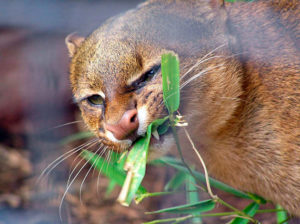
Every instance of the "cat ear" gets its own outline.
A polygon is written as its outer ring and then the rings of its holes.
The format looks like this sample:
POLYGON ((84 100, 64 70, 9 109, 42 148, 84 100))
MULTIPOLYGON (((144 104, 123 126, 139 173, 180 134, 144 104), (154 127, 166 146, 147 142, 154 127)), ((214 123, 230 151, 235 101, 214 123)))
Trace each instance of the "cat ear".
POLYGON ((84 37, 79 36, 74 33, 71 34, 70 34, 65 38, 65 42, 68 49, 69 55, 71 57, 73 57, 76 50, 82 43, 85 39, 84 37))

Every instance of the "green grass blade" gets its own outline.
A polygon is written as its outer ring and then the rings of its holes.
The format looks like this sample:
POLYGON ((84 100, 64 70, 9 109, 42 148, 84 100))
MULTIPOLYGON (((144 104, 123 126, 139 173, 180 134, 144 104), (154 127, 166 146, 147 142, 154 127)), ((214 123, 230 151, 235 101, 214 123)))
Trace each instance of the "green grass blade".
POLYGON ((177 206, 172 207, 159 210, 151 212, 147 212, 147 214, 151 214, 164 213, 164 212, 168 213, 185 214, 189 214, 199 212, 206 212, 211 210, 214 209, 215 205, 215 202, 211 199, 203 201, 202 201, 195 203, 188 204, 177 206))
POLYGON ((115 188, 115 187, 117 184, 112 178, 109 182, 109 184, 106 189, 105 196, 108 197, 115 188))
POLYGON ((147 129, 147 132, 145 137, 138 140, 130 151, 127 157, 125 165, 124 165, 127 170, 133 174, 133 176, 130 183, 128 192, 124 201, 122 197, 119 201, 119 202, 124 205, 128 206, 131 202, 136 194, 137 190, 138 190, 145 175, 146 169, 146 165, 149 145, 151 137, 151 134, 153 130, 158 128, 158 126, 163 124, 166 120, 168 118, 162 118, 164 119, 160 119, 156 120, 149 125, 147 129))
POLYGON ((108 163, 104 158, 100 157, 89 151, 85 150, 82 152, 82 156, 87 160, 90 160, 89 164, 94 164, 95 168, 110 179, 114 181, 119 185, 122 186, 124 182, 126 177, 126 173, 122 170, 121 170, 113 163, 108 163))
POLYGON ((173 221, 175 221, 175 222, 179 220, 180 220, 184 221, 188 219, 189 218, 184 217, 180 218, 182 217, 176 217, 178 218, 174 218, 160 219, 147 222, 142 223, 145 224, 152 224, 165 223, 169 223, 173 221))
MULTIPOLYGON (((259 204, 255 202, 253 202, 250 204, 243 210, 245 214, 246 214, 252 217, 255 215, 259 207, 259 204)), ((234 219, 231 223, 232 224, 246 224, 250 221, 247 219, 245 219, 243 218, 238 217, 234 219)))
POLYGON ((182 171, 178 172, 177 172, 165 186, 164 189, 166 191, 172 191, 170 190, 174 191, 178 189, 184 182, 187 179, 188 175, 184 172, 180 172, 182 171))
MULTIPOLYGON (((210 181, 211 186, 215 187, 216 188, 232 194, 239 197, 248 199, 252 199, 249 195, 243 192, 233 188, 221 182, 210 177, 209 179, 210 181)), ((185 172, 188 174, 190 174, 187 168, 179 161, 173 158, 169 157, 162 157, 153 162, 155 164, 166 164, 171 166, 178 170, 185 172)), ((204 174, 200 173, 196 171, 192 171, 196 178, 204 183, 205 183, 205 178, 204 174)))
POLYGON ((259 204, 266 204, 267 202, 265 199, 258 195, 250 193, 247 194, 251 197, 252 200, 259 204))
POLYGON ((163 84, 163 98, 166 106, 170 114, 171 114, 177 110, 179 106, 180 98, 179 84, 180 80, 179 73, 179 62, 178 58, 175 54, 171 53, 167 53, 162 55, 161 63, 161 67, 163 84))
MULTIPOLYGON (((196 186, 196 182, 194 178, 190 175, 187 176, 186 185, 186 195, 187 203, 197 203, 199 201, 199 197, 198 190, 196 186)), ((195 217, 191 219, 191 223, 196 224, 200 224, 202 223, 202 219, 199 217, 195 217)), ((197 211, 196 213, 192 213, 190 214, 197 215, 197 214, 199 215, 197 211)))
POLYGON ((70 135, 64 138, 60 141, 60 144, 64 145, 74 141, 85 139, 90 137, 94 136, 94 134, 88 131, 86 132, 79 132, 72 135, 70 135))
MULTIPOLYGON (((288 215, 286 211, 279 211, 277 212, 276 213, 277 219, 277 223, 280 224, 288 224, 288 222, 286 221, 284 221, 288 219, 288 215)), ((279 204, 278 206, 277 204, 276 209, 282 209, 282 208, 279 204)))
MULTIPOLYGON (((94 166, 97 170, 120 186, 123 186, 126 176, 126 172, 123 170, 119 169, 117 165, 114 163, 108 163, 104 158, 100 157, 89 151, 85 150, 84 150, 81 155, 87 160, 91 160, 89 162, 92 166, 94 163, 94 166)), ((146 190, 143 186, 139 186, 137 193, 137 194, 141 194, 147 192, 146 190)))
POLYGON ((135 202, 138 204, 139 203, 146 198, 150 197, 161 196, 173 194, 179 193, 177 192, 155 192, 151 193, 147 192, 142 194, 136 195, 135 202))
POLYGON ((133 175, 133 177, 130 184, 128 193, 126 198, 124 202, 120 201, 123 205, 129 205, 133 199, 135 195, 137 190, 141 183, 145 175, 146 167, 146 163, 148 151, 148 147, 150 140, 150 138, 146 137, 145 138, 139 139, 135 144, 131 151, 129 152, 125 165, 126 166, 131 168, 133 175))

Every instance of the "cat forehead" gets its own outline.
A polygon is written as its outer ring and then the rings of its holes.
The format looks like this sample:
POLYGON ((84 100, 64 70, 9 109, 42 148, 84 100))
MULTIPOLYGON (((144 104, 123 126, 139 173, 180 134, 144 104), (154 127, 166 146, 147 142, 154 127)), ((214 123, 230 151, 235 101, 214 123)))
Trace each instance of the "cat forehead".
POLYGON ((92 48, 89 47, 89 41, 83 45, 74 59, 74 64, 77 65, 74 73, 76 81, 74 81, 75 85, 76 98, 81 98, 87 95, 101 91, 106 95, 113 95, 117 92, 121 92, 127 85, 127 80, 137 76, 142 72, 142 58, 131 44, 127 42, 118 40, 111 39, 109 40, 99 40, 93 43, 92 48))
POLYGON ((100 83, 105 86, 125 84, 127 80, 137 76, 151 65, 155 64, 164 50, 160 48, 144 42, 137 44, 134 38, 117 38, 110 35, 103 37, 92 37, 91 39, 87 39, 74 59, 75 63, 78 67, 79 76, 91 83, 100 83))

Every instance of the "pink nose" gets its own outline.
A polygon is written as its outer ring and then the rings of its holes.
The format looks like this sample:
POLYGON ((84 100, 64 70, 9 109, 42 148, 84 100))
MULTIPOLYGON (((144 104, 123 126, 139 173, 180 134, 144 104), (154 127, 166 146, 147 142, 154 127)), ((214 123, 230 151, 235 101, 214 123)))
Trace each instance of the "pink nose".
POLYGON ((139 124, 137 115, 137 111, 136 109, 132 109, 125 112, 122 117, 118 123, 113 125, 107 124, 106 127, 107 130, 113 133, 114 137, 119 140, 123 140, 124 139, 133 132, 138 129, 139 124))

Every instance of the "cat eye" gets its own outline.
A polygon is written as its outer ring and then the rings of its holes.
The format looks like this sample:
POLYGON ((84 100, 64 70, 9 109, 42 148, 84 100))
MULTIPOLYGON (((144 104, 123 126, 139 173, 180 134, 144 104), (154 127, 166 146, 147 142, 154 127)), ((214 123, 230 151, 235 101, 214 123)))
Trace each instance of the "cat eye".
POLYGON ((140 77, 140 78, 132 83, 131 86, 135 88, 136 89, 143 87, 146 83, 147 82, 151 80, 156 74, 159 70, 160 69, 160 65, 156 65, 154 66, 140 77))
POLYGON ((100 106, 98 105, 103 105, 103 98, 99 95, 95 95, 97 94, 93 95, 87 98, 87 100, 91 105, 100 106))

